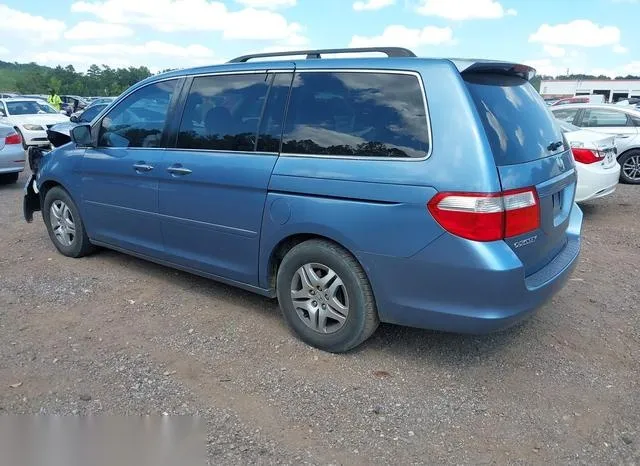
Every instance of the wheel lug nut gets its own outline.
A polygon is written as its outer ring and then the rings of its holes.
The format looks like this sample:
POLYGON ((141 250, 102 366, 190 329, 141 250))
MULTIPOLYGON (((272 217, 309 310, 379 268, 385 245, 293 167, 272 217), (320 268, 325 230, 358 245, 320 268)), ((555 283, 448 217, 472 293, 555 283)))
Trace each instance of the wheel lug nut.
POLYGON ((312 301, 312 306, 316 307, 317 305, 317 301, 312 301))
POLYGON ((315 295, 316 294, 315 290, 311 290, 310 293, 311 295, 315 295))
POLYGON ((326 304, 322 304, 322 308, 323 310, 326 309, 326 304))
POLYGON ((329 298, 328 294, 326 294, 324 295, 325 299, 329 299, 329 298))

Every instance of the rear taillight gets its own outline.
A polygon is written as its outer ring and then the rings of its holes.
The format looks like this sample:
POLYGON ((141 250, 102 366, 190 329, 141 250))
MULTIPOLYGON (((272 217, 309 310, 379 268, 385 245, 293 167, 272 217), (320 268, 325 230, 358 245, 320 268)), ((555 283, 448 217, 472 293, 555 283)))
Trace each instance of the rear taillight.
POLYGON ((428 204, 428 208, 435 219, 444 229, 451 233, 464 238, 477 241, 495 241, 523 234, 538 229, 540 225, 540 218, 538 197, 535 188, 524 189, 485 194, 479 193, 438 193, 428 204))
POLYGON ((5 137, 5 144, 9 145, 16 144, 21 144, 22 142, 20 135, 17 133, 12 133, 5 137))
POLYGON ((572 153, 575 161, 585 164, 590 164, 602 161, 604 158, 604 153, 594 150, 582 148, 572 147, 572 153))

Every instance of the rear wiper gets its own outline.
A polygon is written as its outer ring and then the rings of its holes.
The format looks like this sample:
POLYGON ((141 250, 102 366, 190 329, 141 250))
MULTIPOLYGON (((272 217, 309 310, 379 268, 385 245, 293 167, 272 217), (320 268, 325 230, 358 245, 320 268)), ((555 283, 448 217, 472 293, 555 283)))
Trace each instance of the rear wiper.
POLYGON ((555 151, 561 147, 562 145, 563 147, 563 142, 561 141, 556 141, 558 142, 553 142, 547 146, 547 150, 551 152, 555 151))

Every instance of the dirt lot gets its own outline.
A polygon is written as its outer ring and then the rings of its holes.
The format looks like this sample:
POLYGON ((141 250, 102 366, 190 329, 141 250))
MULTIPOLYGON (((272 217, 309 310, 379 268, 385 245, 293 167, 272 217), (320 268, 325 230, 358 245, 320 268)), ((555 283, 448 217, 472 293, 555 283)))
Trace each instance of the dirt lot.
POLYGON ((558 464, 640 464, 640 306, 640 187, 621 186, 615 196, 586 205, 582 260, 568 286, 532 319, 509 331, 482 337, 452 335, 383 325, 369 342, 348 355, 329 355, 305 346, 287 332, 274 302, 197 277, 106 250, 80 261, 63 257, 52 247, 39 214, 31 225, 21 218, 22 177, 19 184, 0 188, 0 413, 49 413, 201 414, 207 422, 211 463, 220 464, 273 463, 352 464, 391 463, 558 464))

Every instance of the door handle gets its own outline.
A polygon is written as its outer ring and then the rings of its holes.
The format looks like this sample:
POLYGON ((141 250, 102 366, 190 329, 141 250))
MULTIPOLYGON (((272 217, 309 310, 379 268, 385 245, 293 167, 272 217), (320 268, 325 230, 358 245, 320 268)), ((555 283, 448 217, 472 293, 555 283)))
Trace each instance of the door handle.
POLYGON ((152 171, 154 167, 145 163, 146 162, 139 162, 135 164, 134 163, 133 167, 135 171, 140 172, 147 172, 152 171))
POLYGON ((172 166, 167 168, 168 172, 175 176, 182 176, 187 175, 192 173, 193 172, 189 169, 181 166, 172 166))
POLYGON ((622 134, 615 135, 615 138, 622 139, 626 139, 630 137, 630 135, 623 134, 622 134))

